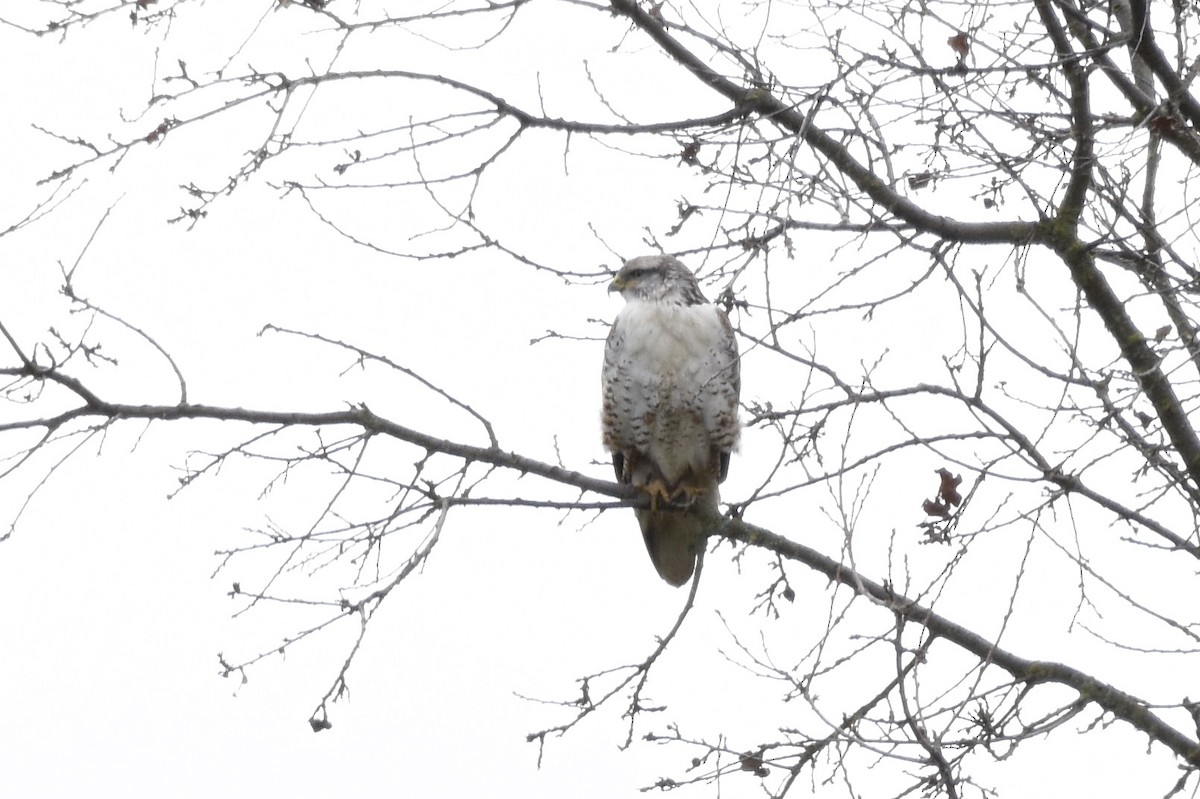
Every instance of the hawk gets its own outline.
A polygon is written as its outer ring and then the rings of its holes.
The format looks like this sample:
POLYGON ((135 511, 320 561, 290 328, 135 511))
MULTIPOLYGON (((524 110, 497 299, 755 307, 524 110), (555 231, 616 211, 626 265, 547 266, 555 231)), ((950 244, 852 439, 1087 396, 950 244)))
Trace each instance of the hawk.
POLYGON ((671 585, 683 586, 692 576, 698 551, 708 534, 706 517, 718 512, 718 484, 726 478, 731 453, 739 439, 738 406, 740 371, 736 341, 726 313, 705 299, 693 274, 673 256, 638 256, 625 263, 608 287, 626 300, 607 337, 602 376, 602 422, 604 447, 611 452, 618 481, 635 486, 650 496, 651 506, 635 510, 651 560, 660 576, 671 585))

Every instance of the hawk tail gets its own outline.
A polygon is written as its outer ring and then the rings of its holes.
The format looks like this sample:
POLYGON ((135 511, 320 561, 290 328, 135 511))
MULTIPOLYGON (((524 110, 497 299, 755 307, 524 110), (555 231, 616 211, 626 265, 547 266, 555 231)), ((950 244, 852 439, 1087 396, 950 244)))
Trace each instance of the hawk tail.
POLYGON ((692 508, 659 510, 639 509, 636 513, 650 558, 660 577, 672 586, 682 586, 692 577, 699 549, 704 546, 712 522, 711 515, 719 513, 717 488, 714 484, 698 499, 692 508))

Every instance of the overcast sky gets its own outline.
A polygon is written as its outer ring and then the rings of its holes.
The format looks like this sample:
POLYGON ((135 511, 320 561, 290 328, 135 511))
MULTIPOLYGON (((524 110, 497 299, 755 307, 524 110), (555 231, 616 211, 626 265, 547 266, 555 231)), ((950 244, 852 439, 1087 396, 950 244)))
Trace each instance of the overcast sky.
MULTIPOLYGON (((533 700, 573 700, 582 676, 642 660, 671 626, 687 595, 655 579, 632 514, 455 508, 427 565, 384 603, 349 674, 350 695, 331 707, 332 729, 315 735, 306 722, 344 661, 354 629, 335 630, 257 664, 246 681, 219 677, 218 652, 231 661, 251 658, 316 618, 303 608, 264 608, 233 617, 245 604, 228 595, 233 582, 260 583, 272 567, 265 557, 224 558, 214 553, 254 540, 250 530, 310 522, 330 495, 328 478, 303 471, 264 495, 270 465, 237 461, 172 498, 189 452, 231 445, 247 428, 214 424, 118 425, 55 469, 25 507, 25 498, 68 447, 59 447, 0 485, 0 511, 20 521, 0 552, 0 791, 12 797, 125 796, 633 796, 660 776, 685 773, 692 751, 637 741, 627 750, 620 707, 608 708, 540 751, 525 735, 570 720, 571 709, 533 700)), ((615 147, 539 134, 523 139, 480 190, 479 209, 511 245, 566 271, 595 275, 572 282, 483 253, 448 261, 411 261, 354 245, 317 221, 298 198, 267 185, 272 171, 220 199, 196 228, 166 223, 188 199, 178 185, 221 176, 246 153, 245 131, 262 121, 248 113, 134 148, 115 173, 95 168, 54 213, 0 240, 0 316, 30 342, 55 326, 84 325, 59 294, 63 271, 72 269, 76 292, 149 333, 186 373, 190 401, 278 410, 337 410, 357 401, 398 422, 468 443, 486 444, 478 424, 402 375, 355 367, 347 353, 262 329, 268 323, 355 343, 417 371, 492 420, 502 447, 604 479, 611 474, 598 441, 599 371, 603 336, 621 301, 605 292, 604 271, 645 249, 644 227, 660 232, 674 223, 681 194, 699 184, 679 163, 620 156, 615 147)), ((38 181, 79 151, 32 127, 102 140, 107 130, 152 130, 155 116, 128 122, 149 97, 157 39, 121 17, 72 33, 63 44, 0 27, 0 61, 11 76, 0 90, 1 230, 50 194, 38 181)), ((736 638, 767 581, 766 558, 753 551, 735 562, 724 545, 710 558, 697 610, 654 671, 646 696, 670 707, 684 737, 724 735, 734 751, 747 751, 801 713, 770 680, 747 679, 749 663, 736 638)), ((805 505, 765 501, 755 521, 838 554, 842 533, 832 521, 837 491, 872 494, 859 519, 858 564, 868 573, 936 574, 948 551, 916 544, 920 497, 939 462, 901 460, 873 484, 838 484, 805 505)), ((491 50, 483 71, 529 107, 582 118, 600 106, 568 91, 584 63, 613 49, 622 34, 554 4, 491 50), (522 58, 535 41, 542 74, 522 58)), ((1088 743, 1095 768, 1061 772, 1034 746, 1013 757, 1024 766, 986 774, 1010 796, 1143 795, 1127 729, 1088 743)), ((223 26, 178 24, 179 52, 276 59, 303 74, 302 23, 282 12, 228 16, 223 26)), ((171 403, 179 396, 173 368, 152 346, 114 324, 100 323, 107 353, 120 364, 81 371, 112 400, 171 403)), ((1039 658, 1079 656, 1113 680, 1135 670, 1136 658, 1096 660, 1092 638, 1065 640, 1072 606, 1021 598, 1009 644, 1039 658)), ((860 365, 937 335, 947 320, 933 312, 899 321, 886 310, 869 321, 892 332, 870 338, 864 318, 830 320, 809 343, 860 365)), ((825 580, 806 575, 795 583, 798 599, 742 644, 794 661, 823 631, 835 602, 825 580)), ((642 82, 643 44, 595 72, 600 86, 622 87, 627 108, 672 118, 720 111, 703 93, 642 82)), ((339 207, 351 233, 369 230, 397 243, 433 222, 422 207, 386 192, 339 207)), ((753 403, 800 394, 803 373, 766 365, 765 354, 746 344, 743 399, 753 403)), ((757 431, 748 431, 723 493, 745 497, 772 472, 777 454, 757 431)), ((422 103, 420 91, 380 99, 367 87, 307 108, 314 136, 352 112, 370 119, 372 103, 422 103)), ((917 345, 875 371, 876 378, 943 379, 941 354, 917 345)), ((999 546, 975 585, 980 595, 1007 590, 1023 550, 999 546)), ((507 496, 575 498, 530 476, 492 484, 507 496)), ((759 777, 738 772, 720 783, 722 797, 760 796, 759 777)), ((287 577, 293 591, 330 587, 336 578, 302 571, 287 577)), ((968 618, 976 608, 968 586, 946 592, 968 618)), ((347 52, 344 70, 371 64, 368 49, 347 52)), ((857 696, 853 672, 829 696, 857 696)), ((163 49, 157 69, 170 71, 175 49, 163 49)), ((802 256, 821 263, 827 255, 813 245, 802 256)), ((902 286, 909 275, 899 267, 886 278, 902 286)))

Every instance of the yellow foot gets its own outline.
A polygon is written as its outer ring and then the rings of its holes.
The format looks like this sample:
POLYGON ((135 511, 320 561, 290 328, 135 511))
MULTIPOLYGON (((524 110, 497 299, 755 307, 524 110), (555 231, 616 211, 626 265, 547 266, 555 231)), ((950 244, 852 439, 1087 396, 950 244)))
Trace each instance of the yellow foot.
POLYGON ((668 490, 666 484, 660 479, 655 479, 650 482, 641 486, 640 489, 650 496, 651 511, 657 511, 660 501, 667 505, 673 504, 673 496, 668 490))
POLYGON ((683 485, 675 489, 670 498, 670 504, 677 507, 688 508, 700 497, 705 493, 705 489, 693 486, 683 485))

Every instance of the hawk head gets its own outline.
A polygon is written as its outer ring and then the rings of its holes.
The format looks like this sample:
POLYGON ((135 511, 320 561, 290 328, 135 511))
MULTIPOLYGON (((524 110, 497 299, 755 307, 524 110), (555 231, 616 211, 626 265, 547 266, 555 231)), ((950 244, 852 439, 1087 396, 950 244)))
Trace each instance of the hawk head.
POLYGON ((648 255, 632 258, 626 262, 609 285, 609 292, 619 292, 627 301, 636 300, 694 305, 707 303, 692 272, 674 257, 666 255, 648 255))

